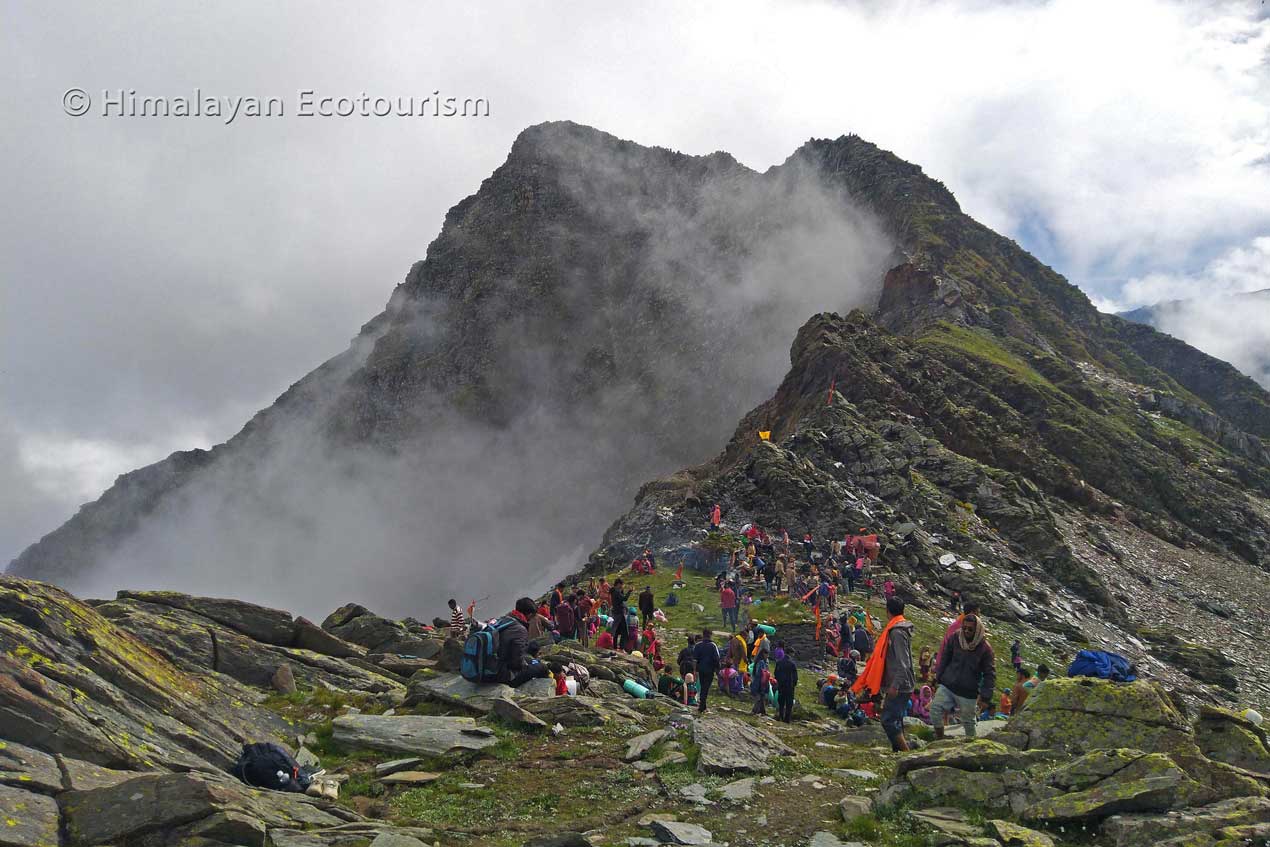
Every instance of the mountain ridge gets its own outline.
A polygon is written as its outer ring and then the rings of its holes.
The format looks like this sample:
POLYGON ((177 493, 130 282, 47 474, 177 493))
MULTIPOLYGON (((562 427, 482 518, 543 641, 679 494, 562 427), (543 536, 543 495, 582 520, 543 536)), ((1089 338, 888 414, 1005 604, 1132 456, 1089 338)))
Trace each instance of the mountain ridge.
MULTIPOLYGON (((1203 492, 1215 485, 1223 518, 1210 534, 1259 563, 1268 549, 1257 520, 1207 471, 1193 485, 1186 470, 1159 460, 1155 434, 1135 430, 1142 392, 1179 417, 1213 416, 1242 453, 1191 446, 1192 458, 1265 492, 1267 472, 1258 457, 1270 428, 1270 397, 1235 369, 1154 331, 1097 312, 1081 291, 1016 245, 968 217, 942 182, 856 136, 811 140, 761 175, 722 152, 696 157, 641 145, 565 121, 522 131, 504 164, 447 214, 441 233, 349 349, 295 384, 226 444, 205 452, 182 453, 121 479, 105 496, 11 562, 10 572, 80 585, 103 559, 128 577, 131 560, 153 561, 150 579, 173 581, 170 563, 228 536, 265 542, 228 548, 227 555, 273 569, 281 581, 300 577, 305 557, 320 559, 323 578, 342 580, 321 598, 391 594, 406 584, 450 594, 498 587, 507 560, 534 585, 565 571, 649 475, 706 460, 728 437, 730 424, 766 398, 788 368, 788 339, 825 307, 868 309, 879 328, 917 342, 920 356, 937 351, 972 397, 960 442, 943 423, 945 446, 1018 473, 1027 470, 1027 444, 1047 444, 1046 492, 1107 512, 1120 497, 1154 530, 1176 540, 1212 516, 1203 492), (457 560, 493 561, 459 578, 424 580, 410 569, 433 547, 422 568, 435 578, 457 560), (490 524, 510 526, 522 543, 488 545, 490 524), (555 504, 534 495, 544 482, 571 495, 555 504), (562 473, 567 464, 606 463, 604 474, 562 473), (1159 471, 1165 497, 1140 495, 1144 481, 1159 471), (1006 443, 993 417, 1006 411, 1016 430, 1006 443), (386 538, 363 547, 344 539, 350 532, 386 538), (357 580, 342 571, 363 558, 373 563, 357 580), (972 385, 1000 381, 1011 402, 972 385), (307 537, 333 533, 330 555, 307 537), (253 519, 271 514, 284 533, 253 519), (1129 462, 1121 454, 1126 446, 1145 453, 1129 462), (210 515, 218 524, 186 534, 210 515), (1062 428, 1044 422, 1057 409, 1062 428), (340 529, 324 528, 336 512, 340 529)), ((187 564, 169 587, 209 592, 208 584, 186 585, 187 564)))

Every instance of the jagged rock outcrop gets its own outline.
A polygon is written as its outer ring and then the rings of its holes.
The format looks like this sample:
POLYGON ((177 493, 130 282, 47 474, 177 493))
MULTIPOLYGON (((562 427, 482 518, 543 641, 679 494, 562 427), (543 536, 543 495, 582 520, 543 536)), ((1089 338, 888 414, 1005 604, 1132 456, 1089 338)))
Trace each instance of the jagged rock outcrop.
POLYGON ((289 613, 258 607, 245 602, 193 597, 165 592, 121 591, 117 600, 95 604, 96 612, 120 625, 171 660, 177 667, 189 672, 213 671, 254 687, 269 687, 279 668, 287 665, 292 676, 307 687, 349 688, 372 693, 402 690, 401 679, 364 659, 364 651, 327 633, 324 638, 314 637, 312 625, 293 621, 289 613), (321 651, 291 646, 306 643, 321 651), (235 610, 233 614, 224 614, 226 608, 235 610))
POLYGON ((249 705, 264 696, 223 675, 190 676, 141 639, 59 589, 39 582, 0 577, 0 721, 6 740, 112 768, 140 770, 158 768, 230 767, 237 756, 241 742, 279 734, 285 727, 275 715, 249 705))

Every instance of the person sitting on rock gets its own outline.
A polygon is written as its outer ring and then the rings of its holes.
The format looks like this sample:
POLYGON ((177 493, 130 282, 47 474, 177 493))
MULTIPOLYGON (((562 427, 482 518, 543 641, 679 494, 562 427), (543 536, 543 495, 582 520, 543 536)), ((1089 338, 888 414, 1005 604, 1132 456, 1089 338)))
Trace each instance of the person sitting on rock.
MULTIPOLYGON (((659 675, 657 685, 659 693, 681 703, 685 702, 684 678, 667 673, 659 675)), ((687 676, 691 677, 690 672, 687 676)))
POLYGON ((928 685, 922 685, 920 691, 915 694, 911 711, 911 715, 929 723, 930 717, 930 704, 933 698, 933 689, 928 685))
POLYGON ((449 599, 448 604, 450 611, 450 635, 457 638, 462 638, 466 635, 468 628, 468 624, 465 615, 459 607, 455 599, 449 599))
POLYGON ((549 677, 550 667, 539 659, 540 646, 537 642, 529 641, 525 649, 525 658, 522 670, 511 678, 508 683, 512 688, 517 688, 530 680, 549 677))
MULTIPOLYGON (((699 687, 694 674, 690 673, 684 677, 683 697, 682 701, 684 705, 689 706, 698 705, 699 687)), ((704 713, 704 707, 700 710, 704 713)))
POLYGON ((847 655, 839 659, 837 667, 838 675, 849 688, 858 679, 860 654, 855 650, 850 650, 847 655))
POLYGON ((966 614, 958 630, 948 639, 938 659, 936 677, 937 688, 931 704, 931 718, 937 740, 944 737, 944 716, 959 709, 966 737, 973 738, 976 734, 975 724, 977 712, 990 707, 996 681, 993 650, 987 640, 985 630, 976 614, 966 614))
POLYGON ((837 697, 839 691, 837 675, 831 674, 825 681, 820 690, 822 704, 831 711, 835 710, 837 697))
POLYGON ((726 659, 718 674, 719 687, 722 692, 731 697, 738 697, 743 689, 742 677, 733 664, 731 659, 726 659))
POLYGON ((1030 670, 1021 664, 1016 670, 1016 681, 1009 694, 1010 709, 1007 713, 1012 715, 1017 713, 1023 706, 1035 687, 1030 670))
POLYGON ((498 657, 499 663, 497 678, 499 682, 510 683, 526 669, 527 664, 529 640, 527 625, 530 615, 537 614, 534 602, 529 597, 522 597, 517 600, 513 609, 508 616, 510 623, 498 633, 498 657))

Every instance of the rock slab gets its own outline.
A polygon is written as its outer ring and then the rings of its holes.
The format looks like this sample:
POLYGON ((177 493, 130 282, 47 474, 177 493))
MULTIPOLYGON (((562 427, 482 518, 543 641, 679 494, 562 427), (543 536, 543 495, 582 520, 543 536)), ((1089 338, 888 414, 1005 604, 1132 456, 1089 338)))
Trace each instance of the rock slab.
POLYGON ((475 719, 469 717, 345 715, 333 720, 333 737, 337 742, 355 747, 368 747, 385 751, 428 756, 441 756, 482 750, 495 744, 497 740, 490 735, 478 734, 475 719))
POLYGON ((655 835, 667 843, 683 845, 709 845, 712 840, 712 832, 698 825, 684 822, 655 820, 651 824, 651 828, 655 835))

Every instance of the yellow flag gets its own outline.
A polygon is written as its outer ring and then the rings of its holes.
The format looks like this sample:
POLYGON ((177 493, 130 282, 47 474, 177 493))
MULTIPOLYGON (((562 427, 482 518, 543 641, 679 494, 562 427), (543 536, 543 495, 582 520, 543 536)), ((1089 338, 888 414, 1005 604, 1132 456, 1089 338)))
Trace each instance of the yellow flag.
POLYGON ((770 441, 771 431, 759 431, 758 434, 761 440, 766 441, 770 441))

